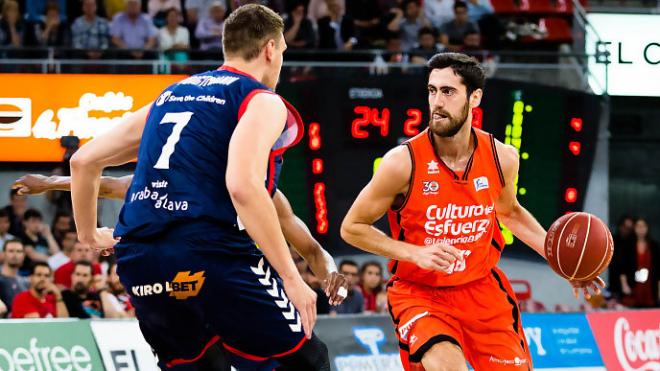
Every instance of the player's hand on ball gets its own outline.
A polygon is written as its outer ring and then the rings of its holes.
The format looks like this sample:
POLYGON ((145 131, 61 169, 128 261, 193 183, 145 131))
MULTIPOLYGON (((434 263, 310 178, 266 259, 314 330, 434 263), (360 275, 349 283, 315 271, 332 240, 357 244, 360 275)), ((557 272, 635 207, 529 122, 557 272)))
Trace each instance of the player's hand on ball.
POLYGON ((592 295, 597 295, 601 293, 601 288, 605 288, 605 283, 600 277, 596 277, 596 278, 590 281, 569 281, 573 288, 573 293, 575 298, 579 298, 580 290, 583 292, 585 299, 590 299, 592 295))
POLYGON ((12 186, 12 189, 17 189, 19 195, 38 194, 43 193, 49 189, 48 184, 48 177, 42 175, 36 174, 28 174, 23 176, 16 180, 12 186))
POLYGON ((108 256, 114 253, 114 245, 120 240, 113 237, 114 229, 103 227, 101 228, 97 228, 93 240, 90 244, 91 248, 103 255, 104 256, 108 256))
POLYGON ((311 338, 317 315, 316 310, 316 303, 317 295, 299 276, 298 277, 286 280, 283 280, 285 292, 289 299, 300 314, 301 320, 305 334, 308 339, 311 338))
POLYGON ((460 251, 451 245, 443 244, 435 244, 430 246, 414 248, 412 251, 412 261, 421 268, 430 270, 447 271, 452 267, 457 260, 461 261, 464 259, 460 251))
POLYGON ((329 304, 335 306, 341 304, 347 296, 348 292, 348 288, 349 282, 345 276, 337 272, 333 272, 328 275, 328 277, 323 281, 323 285, 325 289, 325 293, 329 300, 329 304))

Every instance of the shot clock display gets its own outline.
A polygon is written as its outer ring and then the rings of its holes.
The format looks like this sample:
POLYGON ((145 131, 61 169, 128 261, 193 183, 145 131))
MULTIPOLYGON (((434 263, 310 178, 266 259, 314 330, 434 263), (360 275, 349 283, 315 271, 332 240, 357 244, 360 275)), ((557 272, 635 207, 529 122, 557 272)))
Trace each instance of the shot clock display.
MULTIPOLYGON (((306 141, 286 154, 280 186, 291 200, 297 214, 301 215, 325 247, 336 253, 356 253, 339 237, 339 226, 348 209, 362 188, 369 182, 383 155, 392 148, 425 129, 428 123, 426 76, 421 75, 377 76, 348 81, 320 77, 314 81, 282 84, 277 90, 298 108, 306 124, 306 141)), ((515 185, 518 198, 537 218, 546 227, 565 212, 581 209, 592 164, 600 109, 599 98, 588 94, 539 85, 497 80, 488 80, 481 107, 473 111, 473 125, 492 133, 501 141, 515 147, 520 153, 519 177, 515 185)), ((517 244, 511 233, 503 227, 507 244, 517 244)), ((377 226, 389 230, 382 219, 377 226)), ((509 249, 526 253, 531 249, 509 249)))

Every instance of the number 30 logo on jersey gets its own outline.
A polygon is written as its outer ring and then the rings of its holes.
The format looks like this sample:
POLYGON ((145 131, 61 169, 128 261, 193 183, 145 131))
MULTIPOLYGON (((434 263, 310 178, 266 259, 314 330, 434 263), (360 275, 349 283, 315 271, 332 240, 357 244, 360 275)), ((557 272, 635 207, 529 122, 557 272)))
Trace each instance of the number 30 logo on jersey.
POLYGON ((439 185, 437 181, 423 181, 423 195, 438 195, 439 185))

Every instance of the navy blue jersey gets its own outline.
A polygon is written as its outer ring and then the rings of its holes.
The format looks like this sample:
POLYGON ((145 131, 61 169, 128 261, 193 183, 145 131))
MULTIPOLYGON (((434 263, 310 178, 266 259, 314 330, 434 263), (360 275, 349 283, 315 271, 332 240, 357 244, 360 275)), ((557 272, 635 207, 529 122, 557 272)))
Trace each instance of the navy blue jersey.
MULTIPOLYGON (((136 171, 126 197, 115 233, 123 239, 139 239, 150 238, 184 222, 186 226, 203 233, 204 228, 220 227, 228 232, 228 243, 232 245, 245 245, 253 243, 241 227, 227 189, 225 179, 229 143, 234 130, 250 99, 258 93, 271 93, 267 87, 248 75, 227 66, 220 69, 192 76, 166 88, 153 104, 145 126, 139 150, 136 171)), ((302 138, 302 121, 294 108, 283 99, 288 111, 287 120, 284 130, 271 150, 265 184, 271 194, 275 189, 284 151, 302 138)))

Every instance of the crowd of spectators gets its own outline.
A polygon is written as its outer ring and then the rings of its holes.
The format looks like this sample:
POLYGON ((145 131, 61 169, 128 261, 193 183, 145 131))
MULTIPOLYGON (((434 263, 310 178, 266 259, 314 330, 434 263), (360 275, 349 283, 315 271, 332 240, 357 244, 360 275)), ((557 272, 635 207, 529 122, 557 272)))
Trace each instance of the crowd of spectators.
POLYGON ((125 50, 128 56, 138 59, 145 57, 144 50, 170 51, 166 57, 178 61, 185 60, 189 50, 220 51, 224 19, 239 5, 254 2, 265 4, 281 14, 285 22, 284 35, 290 50, 315 49, 347 51, 359 49, 384 49, 401 51, 421 58, 441 50, 462 51, 475 51, 481 48, 480 24, 493 13, 493 8, 489 0, 262 0, 30 0, 26 1, 0 0, 0 47, 59 47, 85 50, 86 58, 99 59, 110 49, 125 50))
POLYGON ((42 215, 38 210, 27 208, 25 197, 12 190, 10 194, 10 204, 0 210, 0 317, 21 318, 71 317, 76 318, 114 318, 135 317, 128 294, 119 281, 116 271, 116 266, 112 258, 102 258, 88 246, 79 242, 71 214, 65 211, 56 212, 51 226, 44 224, 42 215))

